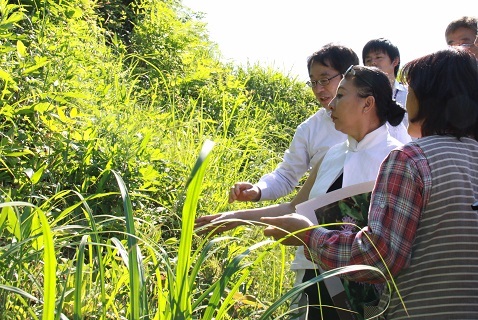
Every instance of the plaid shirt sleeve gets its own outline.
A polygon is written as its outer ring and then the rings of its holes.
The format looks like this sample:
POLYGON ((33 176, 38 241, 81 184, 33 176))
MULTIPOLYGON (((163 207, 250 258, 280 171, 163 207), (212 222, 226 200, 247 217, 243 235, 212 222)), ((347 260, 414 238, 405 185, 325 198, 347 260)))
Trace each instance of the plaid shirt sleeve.
MULTIPOLYGON (((306 257, 320 265, 323 269, 328 270, 351 265, 364 265, 376 267, 389 278, 408 266, 410 262, 412 247, 421 214, 429 198, 431 187, 431 175, 427 160, 418 145, 412 143, 392 151, 382 164, 372 195, 368 219, 368 226, 357 232, 342 230, 331 230, 321 227, 312 230, 307 237, 307 246, 304 250, 306 257)), ((378 283, 386 281, 379 272, 368 270, 350 272, 342 276, 354 281, 378 283)))

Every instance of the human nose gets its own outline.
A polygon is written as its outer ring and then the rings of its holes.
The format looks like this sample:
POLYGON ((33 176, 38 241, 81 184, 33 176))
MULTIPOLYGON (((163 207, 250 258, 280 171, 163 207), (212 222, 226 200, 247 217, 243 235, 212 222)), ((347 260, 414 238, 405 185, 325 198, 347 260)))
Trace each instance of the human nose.
POLYGON ((330 102, 328 106, 330 110, 334 110, 336 105, 336 98, 334 97, 330 102))
POLYGON ((320 84, 320 83, 317 82, 312 88, 313 92, 318 93, 323 91, 325 86, 320 84))

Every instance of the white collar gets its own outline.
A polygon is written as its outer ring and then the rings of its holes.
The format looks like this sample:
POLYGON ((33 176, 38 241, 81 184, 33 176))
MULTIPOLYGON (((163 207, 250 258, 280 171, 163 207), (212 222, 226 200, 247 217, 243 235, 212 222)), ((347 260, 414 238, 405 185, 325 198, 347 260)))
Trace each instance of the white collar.
POLYGON ((359 142, 349 136, 347 140, 332 147, 326 154, 318 170, 317 177, 308 197, 314 197, 320 194, 324 194, 341 173, 343 173, 343 187, 376 179, 381 164, 390 151, 398 146, 402 145, 399 141, 391 137, 387 129, 386 124, 369 133, 359 142))
POLYGON ((383 124, 382 126, 371 132, 365 135, 363 139, 359 142, 350 136, 348 136, 347 143, 347 151, 355 152, 363 150, 368 149, 381 142, 384 139, 380 139, 380 137, 385 137, 388 133, 387 127, 383 124))
POLYGON ((394 93, 396 91, 407 91, 406 87, 405 85, 401 83, 396 80, 395 80, 393 88, 394 93))

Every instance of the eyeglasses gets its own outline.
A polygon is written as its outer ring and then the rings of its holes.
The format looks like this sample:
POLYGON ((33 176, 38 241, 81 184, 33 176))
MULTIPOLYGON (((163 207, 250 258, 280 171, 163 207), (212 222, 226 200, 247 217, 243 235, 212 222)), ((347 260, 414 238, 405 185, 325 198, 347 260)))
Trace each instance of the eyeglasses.
POLYGON ((331 77, 332 78, 325 78, 314 81, 307 81, 306 84, 310 87, 312 88, 317 86, 318 84, 322 86, 325 86, 329 84, 331 80, 339 76, 341 76, 340 72, 339 74, 336 75, 331 77))
POLYGON ((354 65, 351 65, 345 72, 343 75, 343 79, 344 78, 350 73, 353 76, 362 81, 372 90, 372 95, 374 95, 374 89, 372 84, 364 78, 357 74, 355 69, 354 68, 353 69, 354 65))
MULTIPOLYGON (((470 48, 474 46, 476 44, 473 42, 476 42, 476 38, 475 37, 475 41, 470 43, 465 43, 457 44, 459 43, 453 44, 448 45, 451 47, 457 47, 470 48)), ((476 37, 478 38, 478 34, 476 37)))
POLYGON ((475 43, 461 43, 463 44, 451 45, 449 46, 452 47, 458 47, 469 48, 475 45, 473 44, 475 43))

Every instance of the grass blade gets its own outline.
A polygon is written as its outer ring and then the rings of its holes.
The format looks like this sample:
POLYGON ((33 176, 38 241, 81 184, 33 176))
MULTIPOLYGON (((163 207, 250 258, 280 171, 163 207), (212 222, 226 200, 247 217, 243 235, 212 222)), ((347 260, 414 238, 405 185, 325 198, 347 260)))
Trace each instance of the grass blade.
POLYGON ((140 255, 138 247, 138 242, 135 231, 132 205, 125 183, 119 174, 113 171, 120 189, 120 191, 123 201, 126 223, 128 246, 128 263, 130 283, 130 289, 129 293, 130 297, 130 312, 129 317, 131 320, 144 319, 141 310, 141 301, 143 286, 143 275, 141 271, 140 259, 140 255))
POLYGON ((43 243, 44 247, 43 250, 44 272, 44 292, 43 290, 44 300, 42 318, 45 319, 54 319, 55 313, 56 291, 56 268, 57 264, 53 240, 53 236, 46 216, 42 210, 36 210, 41 224, 41 228, 43 235, 43 243))
POLYGON ((191 290, 189 286, 189 282, 188 272, 191 267, 191 251, 195 217, 197 204, 205 171, 205 169, 209 154, 214 144, 211 140, 206 140, 202 147, 198 158, 192 170, 186 186, 186 198, 182 212, 182 222, 180 243, 178 253, 178 263, 176 269, 176 284, 174 294, 173 315, 174 319, 184 319, 190 317, 192 312, 191 297, 191 290))
POLYGON ((83 268, 84 254, 86 243, 89 236, 85 235, 82 238, 78 249, 77 262, 75 274, 75 279, 74 302, 74 319, 77 320, 82 319, 81 307, 82 307, 81 295, 82 283, 82 274, 83 268))

